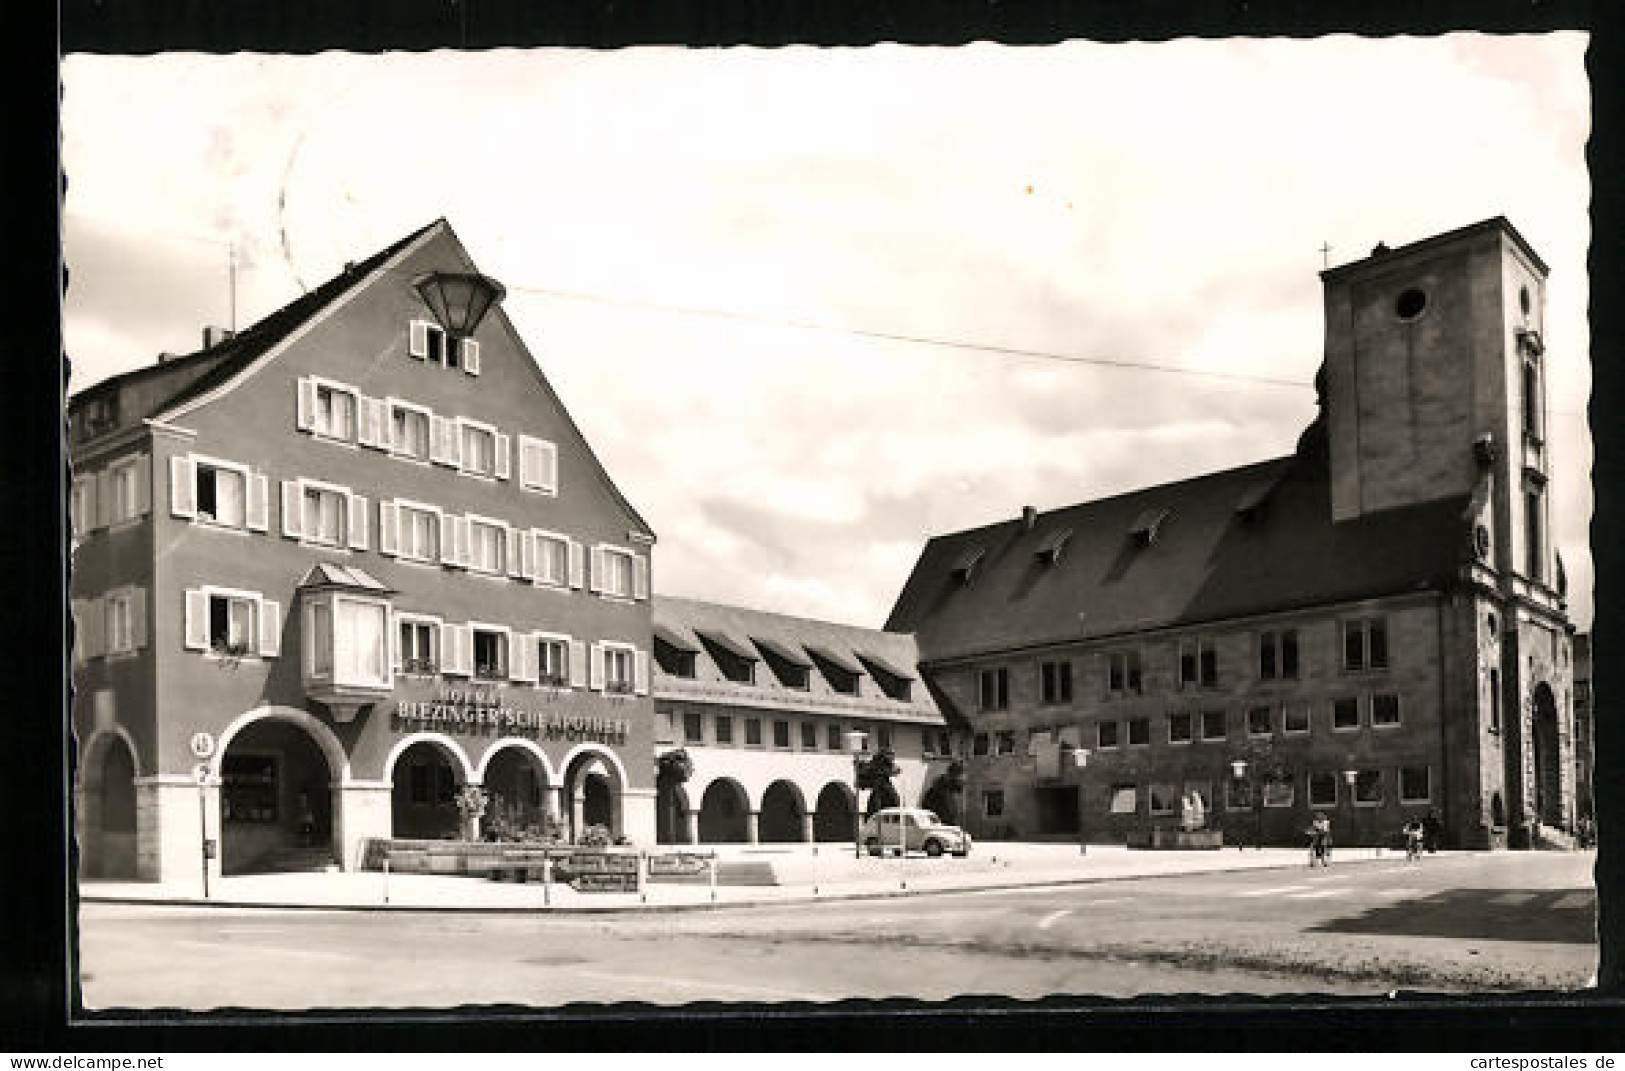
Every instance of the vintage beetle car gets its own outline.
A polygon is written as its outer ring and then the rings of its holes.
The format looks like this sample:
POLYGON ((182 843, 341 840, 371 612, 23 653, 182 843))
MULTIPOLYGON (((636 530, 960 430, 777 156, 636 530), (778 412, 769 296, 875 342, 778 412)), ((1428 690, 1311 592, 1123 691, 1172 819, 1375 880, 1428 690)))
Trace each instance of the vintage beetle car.
POLYGON ((901 842, 905 851, 922 851, 929 856, 936 857, 946 853, 962 858, 968 856, 972 847, 972 838, 961 828, 943 823, 933 811, 917 808, 891 807, 880 810, 866 820, 863 829, 864 845, 872 855, 896 851, 901 842))

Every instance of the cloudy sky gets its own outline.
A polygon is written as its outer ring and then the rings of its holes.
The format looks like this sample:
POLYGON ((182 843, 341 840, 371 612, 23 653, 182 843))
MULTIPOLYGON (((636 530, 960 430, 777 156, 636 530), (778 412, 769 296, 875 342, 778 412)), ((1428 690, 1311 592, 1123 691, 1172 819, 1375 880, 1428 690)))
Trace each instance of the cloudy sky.
POLYGON ((1582 34, 1205 42, 1042 47, 448 52, 416 55, 69 57, 64 64, 65 244, 72 275, 64 323, 76 388, 198 345, 200 325, 229 320, 228 250, 238 258, 236 320, 244 326, 412 229, 445 215, 482 268, 510 287, 506 309, 616 480, 658 531, 657 590, 879 626, 927 535, 1288 453, 1315 409, 1310 382, 1322 356, 1321 268, 1501 213, 1508 216, 1551 266, 1548 324, 1557 542, 1571 577, 1571 607, 1583 628, 1591 619, 1586 246, 1588 97, 1582 34))

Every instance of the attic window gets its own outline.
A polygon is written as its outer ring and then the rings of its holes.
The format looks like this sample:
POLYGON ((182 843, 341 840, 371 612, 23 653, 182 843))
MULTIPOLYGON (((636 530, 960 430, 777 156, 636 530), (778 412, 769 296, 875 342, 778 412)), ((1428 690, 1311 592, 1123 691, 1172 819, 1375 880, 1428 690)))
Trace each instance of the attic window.
POLYGON ((752 636, 752 641, 761 652, 775 676, 784 687, 799 690, 809 690, 811 661, 793 646, 769 639, 752 636))
POLYGON ((983 549, 976 547, 969 550, 958 559, 951 571, 952 578, 965 585, 969 584, 976 569, 983 558, 985 553, 983 549))
POLYGON ((845 654, 823 646, 806 645, 805 648, 832 689, 837 693, 855 695, 859 693, 859 679, 863 672, 862 666, 845 654))
POLYGON ((1155 542, 1160 528, 1170 515, 1168 508, 1153 507, 1140 511, 1130 528, 1130 535, 1143 545, 1149 546, 1155 542))
POLYGON ((892 700, 906 702, 911 699, 911 686, 913 677, 904 669, 876 656, 857 652, 857 658, 865 667, 885 695, 892 700))
POLYGON ((1072 528, 1063 528, 1052 532, 1047 536, 1036 552, 1036 557, 1045 564, 1052 565, 1057 563, 1064 549, 1074 534, 1072 528))
POLYGON ((1408 288, 1397 297, 1395 305, 1395 314, 1399 320, 1407 322, 1417 320, 1426 309, 1428 302, 1427 294, 1419 288, 1408 288))
POLYGON ((756 658, 754 652, 729 634, 718 631, 704 631, 696 629, 695 633, 706 648, 713 661, 726 679, 734 683, 755 684, 756 658))

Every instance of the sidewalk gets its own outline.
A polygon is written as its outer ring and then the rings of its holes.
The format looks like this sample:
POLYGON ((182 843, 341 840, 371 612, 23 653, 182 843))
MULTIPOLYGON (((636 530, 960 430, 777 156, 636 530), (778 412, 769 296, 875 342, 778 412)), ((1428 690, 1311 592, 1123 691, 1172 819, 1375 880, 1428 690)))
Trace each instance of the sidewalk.
MULTIPOLYGON (((207 901, 196 883, 80 882, 81 902, 193 906, 487 912, 656 912, 1050 886, 1150 877, 1260 869, 1305 868, 1305 851, 1285 848, 1203 851, 1131 851, 1121 846, 1093 845, 1082 855, 1076 845, 980 842, 971 858, 854 858, 851 846, 821 845, 815 855, 808 846, 703 846, 726 860, 769 861, 780 884, 767 886, 649 883, 641 893, 581 893, 565 885, 522 884, 456 876, 371 872, 243 875, 212 880, 207 901)), ((1398 853, 1349 847, 1335 852, 1333 867, 1402 858, 1398 853)))

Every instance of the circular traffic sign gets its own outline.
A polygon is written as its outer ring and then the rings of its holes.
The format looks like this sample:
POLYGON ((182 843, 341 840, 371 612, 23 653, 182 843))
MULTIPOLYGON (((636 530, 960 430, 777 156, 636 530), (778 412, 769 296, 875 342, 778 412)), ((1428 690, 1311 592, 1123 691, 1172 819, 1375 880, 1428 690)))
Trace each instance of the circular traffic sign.
POLYGON ((204 785, 208 782, 210 775, 210 768, 208 763, 198 763, 194 768, 194 776, 199 786, 204 785))
POLYGON ((191 737, 190 746, 195 756, 200 759, 206 759, 212 756, 215 748, 215 741, 212 735, 206 732, 198 732, 191 737))

